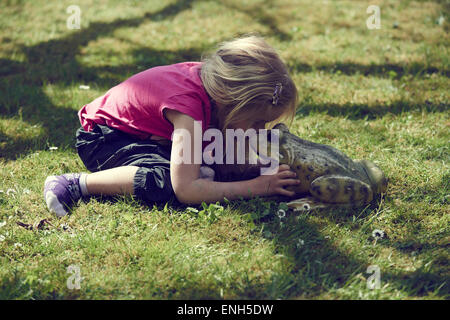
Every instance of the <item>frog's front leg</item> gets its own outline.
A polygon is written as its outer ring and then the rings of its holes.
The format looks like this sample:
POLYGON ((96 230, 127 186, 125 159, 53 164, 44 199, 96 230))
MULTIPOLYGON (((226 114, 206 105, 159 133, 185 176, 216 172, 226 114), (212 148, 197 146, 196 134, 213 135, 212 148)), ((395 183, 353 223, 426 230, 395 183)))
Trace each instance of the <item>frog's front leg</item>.
POLYGON ((330 175, 320 176, 311 183, 309 191, 313 197, 323 202, 330 203, 359 203, 366 204, 373 200, 373 192, 369 184, 357 179, 346 176, 333 174, 335 175, 330 175))
POLYGON ((320 201, 311 196, 307 197, 306 197, 294 200, 287 203, 287 206, 295 211, 304 211, 306 212, 311 210, 320 209, 324 209, 332 207, 332 205, 320 201))
POLYGON ((311 210, 318 210, 338 208, 350 208, 362 206, 363 204, 362 202, 348 203, 326 203, 319 200, 311 196, 301 198, 287 202, 287 206, 294 211, 301 212, 307 212, 311 210))

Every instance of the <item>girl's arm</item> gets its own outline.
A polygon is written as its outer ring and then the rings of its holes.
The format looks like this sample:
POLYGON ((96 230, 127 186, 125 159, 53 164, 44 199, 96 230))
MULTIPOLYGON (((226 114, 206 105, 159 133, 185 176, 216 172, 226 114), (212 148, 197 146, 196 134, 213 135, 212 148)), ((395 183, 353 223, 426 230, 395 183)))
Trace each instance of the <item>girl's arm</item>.
MULTIPOLYGON (((207 203, 221 201, 225 198, 230 200, 239 199, 240 197, 247 198, 258 196, 265 196, 278 194, 293 197, 294 193, 283 188, 292 185, 298 184, 299 180, 294 179, 297 175, 289 170, 289 166, 283 165, 279 167, 278 173, 271 175, 263 175, 251 180, 232 182, 217 182, 204 179, 199 179, 199 173, 201 164, 194 164, 194 119, 184 114, 171 110, 167 110, 166 115, 167 119, 172 122, 174 129, 170 168, 171 182, 176 196, 179 201, 186 204, 199 204, 203 201, 207 203), (185 129, 190 134, 191 158, 190 164, 180 163, 182 158, 182 145, 188 146, 189 144, 183 142, 183 137, 177 129, 185 129)), ((202 143, 202 141, 197 141, 197 143, 202 143)))

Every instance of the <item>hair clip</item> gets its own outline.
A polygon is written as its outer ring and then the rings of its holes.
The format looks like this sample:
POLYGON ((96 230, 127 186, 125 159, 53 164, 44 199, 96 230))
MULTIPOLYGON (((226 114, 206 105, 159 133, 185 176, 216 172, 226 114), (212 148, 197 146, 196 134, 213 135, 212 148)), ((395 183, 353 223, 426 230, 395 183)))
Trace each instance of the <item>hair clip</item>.
POLYGON ((281 83, 277 83, 275 87, 275 88, 273 95, 272 102, 273 105, 277 105, 278 101, 282 91, 282 85, 281 83))

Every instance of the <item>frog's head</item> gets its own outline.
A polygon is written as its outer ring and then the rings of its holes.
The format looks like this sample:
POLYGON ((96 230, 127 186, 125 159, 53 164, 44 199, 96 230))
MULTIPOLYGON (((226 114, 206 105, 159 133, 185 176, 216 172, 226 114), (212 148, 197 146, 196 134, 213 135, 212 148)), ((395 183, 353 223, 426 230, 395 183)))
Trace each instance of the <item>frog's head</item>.
MULTIPOLYGON (((290 133, 288 129, 283 123, 276 124, 271 130, 267 130, 267 134, 263 134, 263 138, 258 135, 257 139, 254 140, 255 144, 249 144, 249 148, 248 150, 252 149, 252 154, 256 156, 260 160, 267 164, 268 162, 275 161, 278 163, 280 159, 280 157, 283 158, 283 154, 284 146, 286 138, 286 133, 290 133)), ((248 160, 249 156, 247 153, 246 157, 248 160)))
POLYGON ((277 124, 272 128, 275 129, 279 130, 279 135, 281 141, 281 137, 287 133, 290 133, 288 127, 283 123, 279 123, 277 124))
POLYGON ((374 193, 378 194, 385 193, 387 189, 388 181, 388 180, 383 171, 376 165, 372 162, 368 160, 360 160, 356 162, 358 162, 361 164, 370 181, 371 186, 374 192, 374 193))
POLYGON ((289 146, 295 145, 299 141, 296 141, 298 138, 290 132, 287 126, 283 123, 278 123, 273 127, 271 131, 275 129, 277 139, 278 145, 278 151, 279 149, 278 155, 280 163, 287 163, 287 164, 291 163, 296 159, 290 159, 293 155, 292 153, 288 152, 289 146))
POLYGON ((215 169, 219 181, 245 180, 254 178, 264 173, 269 174, 278 168, 280 157, 281 159, 280 150, 282 147, 280 137, 283 131, 288 130, 286 126, 282 124, 278 124, 275 129, 280 130, 269 130, 262 135, 248 136, 246 132, 242 137, 245 139, 243 143, 234 141, 225 147, 234 149, 226 150, 223 159, 223 164, 215 164, 215 169), (235 158, 233 163, 229 163, 226 157, 227 153, 233 154, 235 158), (241 156, 240 161, 238 160, 239 155, 241 156))

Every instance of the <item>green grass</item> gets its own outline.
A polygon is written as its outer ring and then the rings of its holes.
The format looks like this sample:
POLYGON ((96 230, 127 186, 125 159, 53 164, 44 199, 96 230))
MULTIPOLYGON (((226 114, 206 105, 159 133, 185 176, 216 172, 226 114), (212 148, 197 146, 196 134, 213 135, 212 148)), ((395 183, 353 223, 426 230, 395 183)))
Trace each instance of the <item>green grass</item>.
POLYGON ((0 191, 0 299, 207 299, 449 299, 450 190, 449 147, 450 133, 449 98, 449 1, 371 1, 381 8, 381 30, 366 29, 368 1, 230 1, 76 1, 82 11, 80 31, 66 29, 67 7, 75 1, 29 1, 9 0, 0 3, 0 191), (282 220, 276 215, 280 204, 256 199, 196 209, 170 206, 147 208, 129 198, 81 203, 70 216, 58 219, 47 211, 42 196, 43 183, 47 175, 86 171, 74 148, 75 132, 79 125, 76 113, 81 107, 131 75, 157 65, 198 59, 219 42, 248 32, 258 32, 277 48, 291 70, 300 94, 298 113, 291 131, 306 139, 334 146, 354 158, 370 158, 386 172, 390 182, 388 192, 380 201, 360 210, 331 210, 300 215, 292 213, 282 220), (376 264, 380 269, 381 289, 367 289, 367 267, 376 264), (79 291, 67 287, 69 265, 79 265, 82 278, 79 291), (32 224, 46 218, 52 223, 41 230, 26 230, 16 222, 32 224), (388 237, 375 241, 371 235, 374 229, 382 229, 388 237), (91 90, 80 90, 79 85, 89 85, 91 90))

